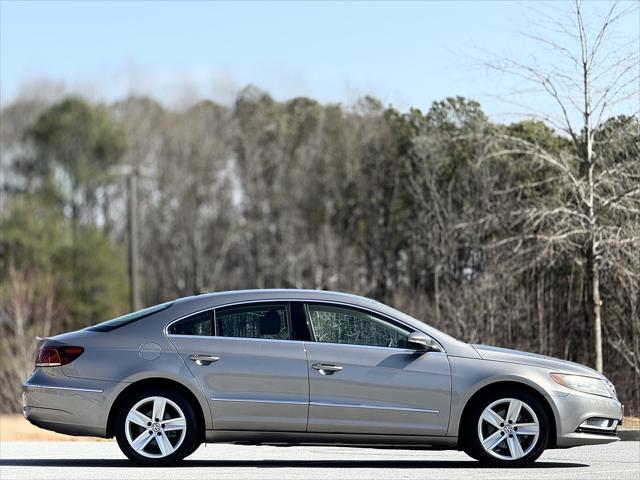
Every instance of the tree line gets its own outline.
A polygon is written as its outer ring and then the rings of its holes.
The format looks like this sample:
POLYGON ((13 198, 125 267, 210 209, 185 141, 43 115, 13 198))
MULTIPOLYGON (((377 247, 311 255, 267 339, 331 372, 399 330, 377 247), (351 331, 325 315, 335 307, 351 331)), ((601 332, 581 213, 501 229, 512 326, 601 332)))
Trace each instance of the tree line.
MULTIPOLYGON (((505 125, 489 121, 477 102, 459 97, 436 102, 425 113, 415 109, 403 113, 367 97, 352 108, 321 104, 305 97, 279 103, 253 86, 242 91, 231 109, 204 100, 182 111, 170 110, 149 98, 132 98, 106 106, 71 96, 51 105, 22 101, 2 109, 4 189, 1 244, 2 346, 6 362, 2 363, 3 384, 17 388, 32 366, 34 337, 82 327, 128 311, 126 263, 126 187, 121 177, 110 174, 113 165, 130 164, 141 170, 139 200, 142 295, 144 306, 191 294, 230 289, 283 287, 328 289, 358 293, 389 303, 463 340, 520 348, 595 365, 586 251, 568 220, 543 213, 573 206, 572 184, 550 164, 537 158, 543 152, 556 158, 578 158, 573 143, 541 122, 528 119, 505 125)), ((595 134, 603 181, 597 190, 609 198, 620 198, 607 213, 600 273, 603 316, 605 373, 615 381, 628 405, 638 396, 640 279, 640 214, 637 196, 623 194, 638 181, 640 136, 637 116, 609 118, 595 134)), ((16 396, 2 408, 17 409, 16 396)), ((579 162, 574 161, 575 176, 581 175, 579 162)))

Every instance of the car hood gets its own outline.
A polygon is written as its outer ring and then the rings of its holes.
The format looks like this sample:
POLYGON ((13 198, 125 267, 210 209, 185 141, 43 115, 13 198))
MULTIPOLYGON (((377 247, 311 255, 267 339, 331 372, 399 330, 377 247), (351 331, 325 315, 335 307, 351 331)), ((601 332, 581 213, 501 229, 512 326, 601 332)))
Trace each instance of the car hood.
POLYGON ((576 363, 547 356, 503 348, 484 345, 474 344, 473 347, 483 359, 487 360, 498 361, 521 364, 545 368, 560 373, 565 373, 604 378, 600 373, 588 367, 576 363))

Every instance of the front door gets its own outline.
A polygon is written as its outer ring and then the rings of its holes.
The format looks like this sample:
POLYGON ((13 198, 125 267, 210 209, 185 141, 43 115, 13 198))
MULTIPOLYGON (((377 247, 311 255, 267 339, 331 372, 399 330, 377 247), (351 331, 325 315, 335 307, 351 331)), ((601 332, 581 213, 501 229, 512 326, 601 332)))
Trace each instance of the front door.
POLYGON ((308 411, 308 375, 303 341, 291 341, 292 324, 288 301, 237 305, 195 315, 170 326, 169 337, 209 399, 215 429, 245 430, 305 431, 308 411))
POLYGON ((448 424, 451 383, 449 364, 445 352, 418 352, 407 348, 406 340, 411 331, 402 325, 372 312, 338 305, 308 303, 305 308, 314 341, 306 342, 310 395, 308 432, 359 433, 398 435, 446 435, 448 424))

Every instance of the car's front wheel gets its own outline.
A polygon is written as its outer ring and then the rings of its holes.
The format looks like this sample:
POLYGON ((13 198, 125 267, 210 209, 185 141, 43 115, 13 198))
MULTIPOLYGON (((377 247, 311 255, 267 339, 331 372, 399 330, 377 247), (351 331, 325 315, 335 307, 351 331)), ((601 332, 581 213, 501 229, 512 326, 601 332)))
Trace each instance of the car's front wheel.
POLYGON ((539 401, 528 393, 515 390, 506 390, 483 396, 472 408, 471 414, 465 418, 469 421, 465 431, 467 444, 465 450, 474 458, 485 464, 503 467, 516 467, 525 466, 536 460, 546 448, 549 432, 547 416, 539 401))
POLYGON ((132 395, 121 405, 118 415, 116 429, 116 438, 120 448, 127 457, 136 464, 143 466, 167 466, 175 463, 192 453, 198 443, 197 424, 196 418, 190 403, 181 395, 171 390, 160 389, 151 391, 139 392, 132 395))

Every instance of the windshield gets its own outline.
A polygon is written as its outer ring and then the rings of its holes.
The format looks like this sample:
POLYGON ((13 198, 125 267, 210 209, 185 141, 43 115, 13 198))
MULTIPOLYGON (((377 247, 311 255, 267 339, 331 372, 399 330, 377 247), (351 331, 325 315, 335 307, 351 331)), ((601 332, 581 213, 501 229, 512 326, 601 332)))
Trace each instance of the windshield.
POLYGON ((87 328, 84 330, 99 332, 108 332, 146 317, 169 308, 174 302, 167 302, 165 303, 153 306, 134 312, 109 320, 87 328))

